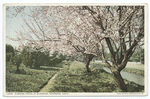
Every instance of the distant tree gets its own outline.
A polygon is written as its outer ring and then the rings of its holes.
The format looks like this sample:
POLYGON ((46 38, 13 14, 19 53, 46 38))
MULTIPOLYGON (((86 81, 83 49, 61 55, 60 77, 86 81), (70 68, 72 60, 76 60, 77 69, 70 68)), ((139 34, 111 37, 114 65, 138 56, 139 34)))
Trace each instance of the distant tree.
POLYGON ((136 62, 140 62, 141 54, 141 52, 139 51, 135 51, 130 59, 131 61, 136 62))
POLYGON ((6 44, 6 53, 13 53, 14 55, 14 49, 12 45, 6 44))
POLYGON ((22 58, 21 57, 23 56, 19 55, 15 55, 13 58, 13 64, 17 66, 16 72, 17 72, 21 71, 19 69, 20 65, 22 62, 22 58))
POLYGON ((66 56, 60 53, 59 58, 61 60, 65 60, 66 56))
POLYGON ((66 56, 62 54, 57 51, 55 51, 50 57, 50 65, 54 65, 60 63, 67 58, 66 57, 66 56))
POLYGON ((45 56, 44 60, 44 64, 45 66, 49 66, 50 62, 49 56, 50 58, 50 52, 46 50, 45 52, 44 50, 44 58, 45 56))
POLYGON ((13 57, 14 57, 13 53, 6 53, 6 62, 11 62, 13 57))
POLYGON ((6 44, 6 62, 10 62, 14 56, 14 50, 13 46, 6 44))
POLYGON ((111 61, 111 54, 106 52, 105 53, 106 60, 111 61))
POLYGON ((33 64, 34 68, 39 68, 40 66, 46 64, 44 63, 46 59, 46 58, 44 53, 39 51, 34 51, 33 53, 32 51, 33 57, 33 64))
POLYGON ((142 48, 143 49, 139 48, 141 49, 136 50, 130 58, 129 61, 136 62, 141 62, 141 64, 144 64, 144 49, 142 48))
POLYGON ((24 49, 23 49, 21 54, 22 58, 23 64, 27 66, 25 67, 30 67, 31 69, 33 62, 33 56, 31 52, 29 51, 29 47, 27 46, 28 47, 24 47, 24 49))
POLYGON ((144 64, 144 49, 142 49, 141 52, 141 64, 144 64))

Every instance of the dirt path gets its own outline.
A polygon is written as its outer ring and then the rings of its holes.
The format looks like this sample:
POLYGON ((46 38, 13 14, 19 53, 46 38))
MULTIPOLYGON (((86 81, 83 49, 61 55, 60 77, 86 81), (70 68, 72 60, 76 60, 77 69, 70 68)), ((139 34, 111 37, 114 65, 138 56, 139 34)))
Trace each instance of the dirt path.
POLYGON ((53 86, 55 80, 54 80, 58 75, 61 71, 62 69, 61 67, 60 70, 50 79, 47 83, 39 92, 49 92, 50 90, 53 86))

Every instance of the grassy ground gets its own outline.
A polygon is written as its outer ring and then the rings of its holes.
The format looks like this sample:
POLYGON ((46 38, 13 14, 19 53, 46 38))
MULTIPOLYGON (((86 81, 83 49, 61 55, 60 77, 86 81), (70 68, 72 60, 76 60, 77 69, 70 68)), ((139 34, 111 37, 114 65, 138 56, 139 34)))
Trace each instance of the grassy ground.
POLYGON ((126 67, 127 68, 137 69, 140 70, 144 70, 144 65, 142 64, 138 64, 134 63, 136 64, 128 63, 126 67))
MULTIPOLYGON (((119 92, 119 90, 115 85, 115 83, 112 75, 102 70, 92 69, 94 70, 90 73, 87 73, 86 69, 85 68, 85 64, 80 62, 75 61, 69 64, 70 65, 65 65, 63 68, 63 69, 54 80, 51 86, 50 92, 119 92)), ((140 86, 132 82, 126 81, 124 82, 126 83, 128 90, 128 92, 143 92, 144 88, 143 86, 140 86)))
POLYGON ((24 66, 21 66, 20 69, 20 73, 16 73, 16 66, 7 63, 6 70, 6 92, 37 92, 43 87, 44 87, 48 80, 61 68, 64 63, 63 61, 62 63, 61 63, 57 65, 52 67, 51 65, 51 67, 47 66, 42 66, 38 69, 31 69, 24 66))
POLYGON ((128 63, 125 69, 123 70, 125 71, 138 74, 144 75, 144 65, 142 64, 136 64, 128 63))
MULTIPOLYGON (((127 66, 122 70, 124 71, 137 74, 144 75, 144 65, 140 64, 136 64, 128 63, 127 66)), ((92 65, 102 66, 106 67, 106 65, 102 63, 95 63, 91 62, 92 65)))

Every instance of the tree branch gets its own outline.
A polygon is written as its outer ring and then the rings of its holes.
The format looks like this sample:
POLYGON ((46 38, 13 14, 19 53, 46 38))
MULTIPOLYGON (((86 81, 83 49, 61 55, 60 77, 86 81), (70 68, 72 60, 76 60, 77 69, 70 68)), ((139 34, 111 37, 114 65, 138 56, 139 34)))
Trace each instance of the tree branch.
POLYGON ((138 6, 137 8, 135 8, 133 12, 132 12, 124 19, 120 25, 120 29, 118 30, 122 30, 122 28, 127 24, 125 23, 129 22, 130 19, 131 21, 131 19, 135 13, 139 8, 138 6))
POLYGON ((111 54, 112 58, 113 65, 114 63, 117 67, 117 65, 115 57, 115 53, 113 49, 112 45, 109 38, 105 38, 107 45, 111 54))
POLYGON ((100 45, 102 49, 102 56, 103 62, 107 64, 108 68, 111 68, 112 67, 108 61, 106 59, 104 53, 104 48, 102 44, 100 42, 100 45))

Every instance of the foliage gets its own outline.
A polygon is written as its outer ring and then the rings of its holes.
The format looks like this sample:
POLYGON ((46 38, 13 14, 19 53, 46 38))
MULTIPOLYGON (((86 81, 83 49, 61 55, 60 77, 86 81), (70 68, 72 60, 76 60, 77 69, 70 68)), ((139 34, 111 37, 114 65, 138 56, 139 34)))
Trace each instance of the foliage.
POLYGON ((144 57, 145 57, 144 53, 144 49, 142 49, 141 52, 141 63, 144 64, 144 57))
POLYGON ((12 53, 6 53, 6 62, 11 62, 13 58, 14 54, 12 53))
POLYGON ((33 59, 33 65, 35 68, 39 68, 42 64, 43 66, 45 61, 43 60, 46 60, 45 55, 43 52, 38 51, 34 51, 33 53, 32 51, 33 59))
POLYGON ((104 53, 105 55, 106 60, 111 61, 111 53, 105 53, 107 52, 104 53))
POLYGON ((28 50, 29 48, 30 47, 25 47, 22 52, 21 55, 22 55, 22 59, 25 66, 26 64, 26 67, 32 67, 33 61, 33 57, 32 53, 28 50))
POLYGON ((21 56, 16 49, 13 48, 13 46, 6 44, 6 62, 10 62, 8 63, 13 64, 17 66, 17 70, 15 71, 19 72, 19 69, 20 65, 22 62, 21 56))
POLYGON ((14 50, 13 46, 12 46, 8 44, 6 44, 6 53, 13 53, 14 55, 14 50))
POLYGON ((22 64, 22 59, 21 55, 15 55, 13 58, 13 64, 19 66, 20 66, 21 62, 22 64))
POLYGON ((140 62, 141 54, 140 56, 141 52, 142 51, 135 51, 130 59, 131 61, 136 62, 140 62))
POLYGON ((13 46, 6 44, 6 62, 11 62, 11 60, 12 60, 15 53, 14 54, 14 50, 13 46))
POLYGON ((140 49, 140 50, 135 51, 131 57, 130 57, 129 61, 136 62, 141 62, 141 64, 144 64, 144 49, 140 49))
POLYGON ((22 57, 24 65, 28 66, 27 67, 29 66, 31 69, 31 67, 38 68, 41 66, 50 66, 55 65, 61 62, 65 59, 65 55, 61 54, 56 51, 50 56, 50 55, 49 51, 42 51, 41 52, 42 48, 37 48, 32 50, 32 48, 30 47, 25 47, 22 52, 22 57))
POLYGON ((51 57, 50 55, 50 64, 48 65, 54 65, 61 62, 66 59, 66 56, 62 54, 57 52, 56 50, 52 55, 51 57))

